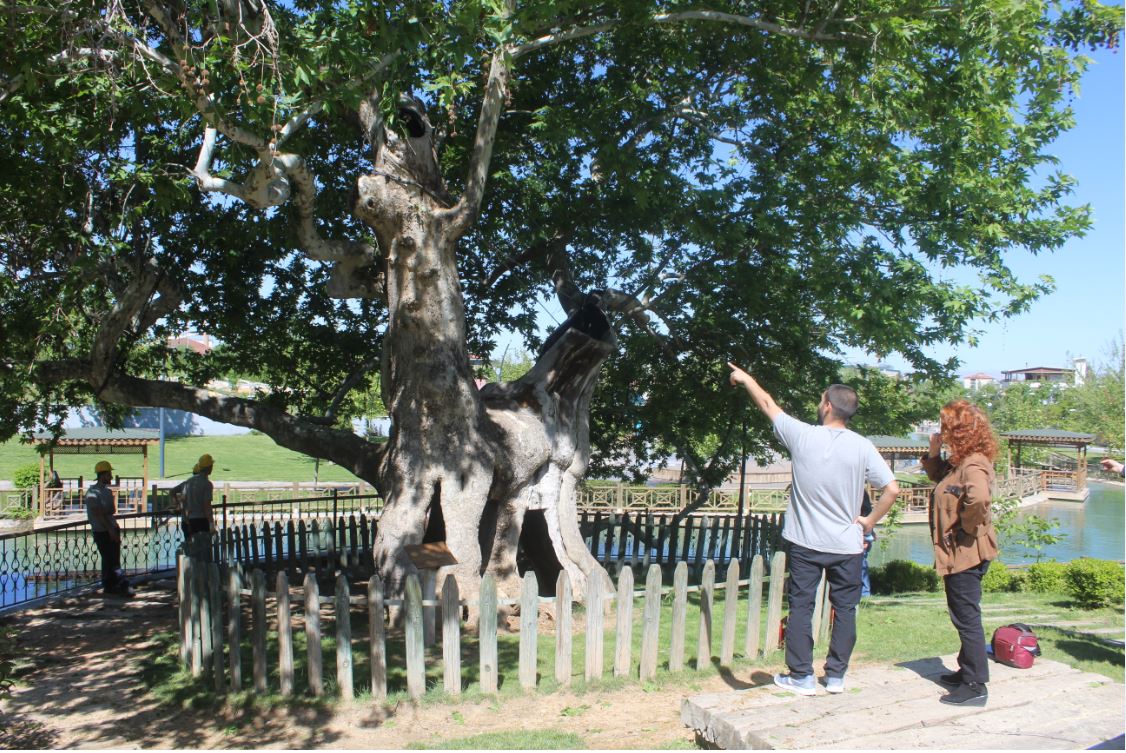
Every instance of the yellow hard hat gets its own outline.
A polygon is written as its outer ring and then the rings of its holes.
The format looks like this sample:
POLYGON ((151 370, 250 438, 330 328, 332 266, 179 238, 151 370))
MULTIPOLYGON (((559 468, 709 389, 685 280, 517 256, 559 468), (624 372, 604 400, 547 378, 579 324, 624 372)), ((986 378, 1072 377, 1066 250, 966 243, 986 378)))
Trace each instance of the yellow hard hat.
POLYGON ((197 465, 198 469, 201 470, 212 467, 213 465, 213 457, 209 454, 204 454, 200 456, 197 465))
POLYGON ((112 472, 113 468, 109 462, 103 460, 96 463, 94 470, 96 475, 105 472, 112 472))

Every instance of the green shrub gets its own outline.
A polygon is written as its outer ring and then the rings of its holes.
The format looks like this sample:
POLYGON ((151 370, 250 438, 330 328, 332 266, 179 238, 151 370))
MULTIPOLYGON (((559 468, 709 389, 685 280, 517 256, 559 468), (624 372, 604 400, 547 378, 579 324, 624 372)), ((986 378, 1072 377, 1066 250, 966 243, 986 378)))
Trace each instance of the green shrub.
POLYGON ((892 594, 910 592, 939 591, 939 577, 935 569, 905 560, 895 560, 870 570, 870 578, 873 594, 892 594))
POLYGON ((1068 590, 1066 576, 1067 564, 1058 562, 1040 562, 1032 565, 1025 571, 1025 584, 1022 590, 1039 593, 1064 593, 1068 590))
POLYGON ((26 489, 38 486, 40 478, 40 469, 38 463, 34 463, 17 467, 12 474, 12 479, 13 487, 17 489, 26 489))
POLYGON ((1082 558, 1068 564, 1065 574, 1069 594, 1082 606, 1087 607, 1112 606, 1123 602, 1126 589, 1126 575, 1121 564, 1110 561, 1082 558))
POLYGON ((999 560, 996 560, 991 563, 989 568, 982 580, 982 590, 985 592, 1005 592, 1013 590, 1014 580, 1013 572, 1009 570, 1007 566, 999 560))
POLYGON ((1026 570, 1021 569, 1011 569, 1010 574, 1009 591, 1016 592, 1028 591, 1028 579, 1026 570))

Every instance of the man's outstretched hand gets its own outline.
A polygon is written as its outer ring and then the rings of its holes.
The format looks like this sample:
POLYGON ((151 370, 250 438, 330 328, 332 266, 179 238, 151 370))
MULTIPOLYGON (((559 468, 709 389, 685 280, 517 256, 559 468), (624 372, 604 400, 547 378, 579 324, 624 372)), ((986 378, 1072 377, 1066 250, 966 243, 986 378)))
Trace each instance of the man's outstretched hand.
POLYGON ((742 386, 747 387, 754 381, 747 372, 732 362, 726 363, 732 370, 729 379, 732 386, 742 386))

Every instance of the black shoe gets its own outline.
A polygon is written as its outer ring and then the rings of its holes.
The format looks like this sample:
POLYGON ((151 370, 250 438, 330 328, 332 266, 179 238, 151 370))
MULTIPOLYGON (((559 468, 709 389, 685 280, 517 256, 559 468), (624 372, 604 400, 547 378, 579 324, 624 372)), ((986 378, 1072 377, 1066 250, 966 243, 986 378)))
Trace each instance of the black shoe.
POLYGON ((985 706, 988 696, 987 687, 982 683, 963 683, 948 694, 939 699, 941 703, 963 706, 985 706))
POLYGON ((938 676, 938 682, 951 686, 958 686, 962 684, 963 680, 962 670, 960 668, 958 671, 951 673, 945 673, 938 676))

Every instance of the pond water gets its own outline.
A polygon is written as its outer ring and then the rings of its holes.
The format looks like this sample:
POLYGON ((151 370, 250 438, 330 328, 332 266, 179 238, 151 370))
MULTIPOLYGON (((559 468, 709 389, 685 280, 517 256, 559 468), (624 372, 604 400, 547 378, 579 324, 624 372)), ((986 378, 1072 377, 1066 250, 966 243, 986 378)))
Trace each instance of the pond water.
MULTIPOLYGON (((1083 556, 1120 561, 1126 559, 1126 517, 1123 512, 1126 495, 1121 485, 1091 483, 1089 499, 1084 503, 1053 500, 1022 508, 1019 514, 1023 516, 1034 514, 1046 519, 1059 521, 1058 533, 1067 534, 1061 542, 1043 548, 1040 558, 1066 562, 1083 556)), ((933 564, 933 553, 927 524, 903 525, 891 538, 878 539, 870 558, 871 566, 897 559, 905 559, 929 566, 933 564)), ((1036 562, 1036 552, 1025 549, 1001 539, 1001 559, 1008 565, 1036 562)))

